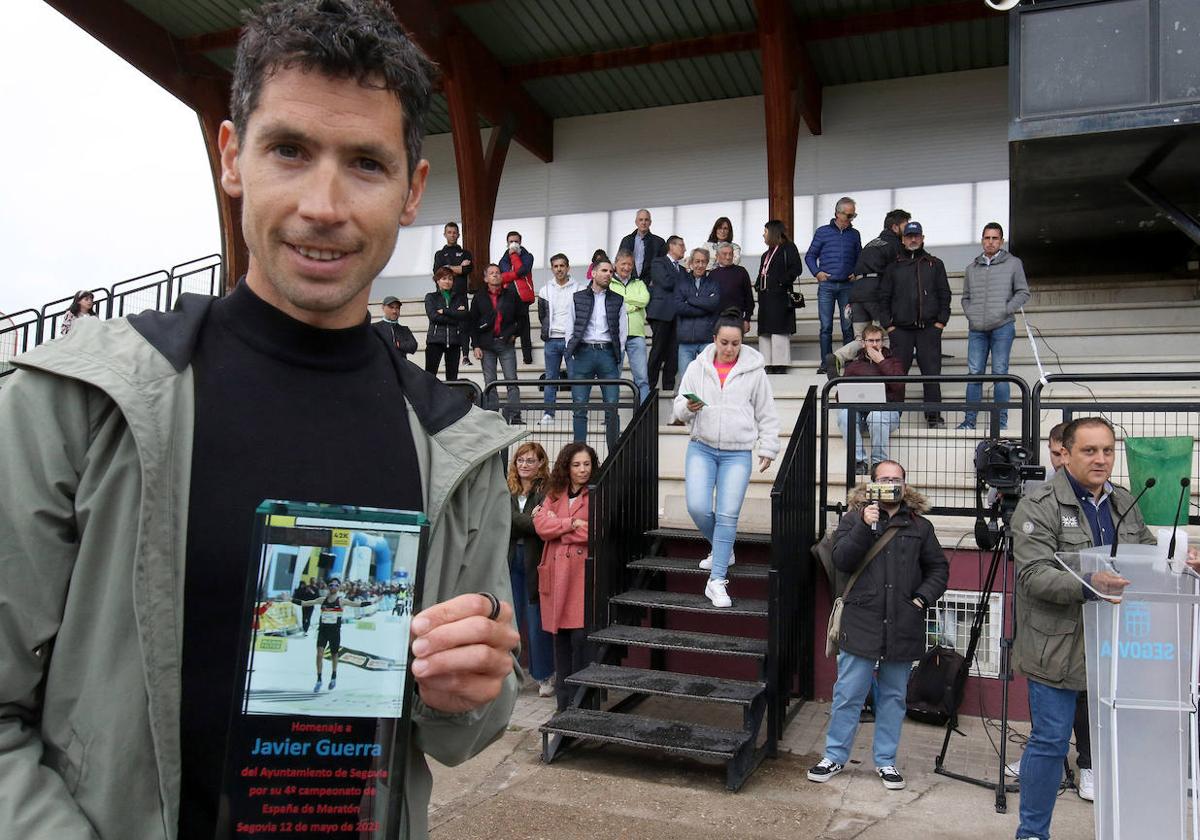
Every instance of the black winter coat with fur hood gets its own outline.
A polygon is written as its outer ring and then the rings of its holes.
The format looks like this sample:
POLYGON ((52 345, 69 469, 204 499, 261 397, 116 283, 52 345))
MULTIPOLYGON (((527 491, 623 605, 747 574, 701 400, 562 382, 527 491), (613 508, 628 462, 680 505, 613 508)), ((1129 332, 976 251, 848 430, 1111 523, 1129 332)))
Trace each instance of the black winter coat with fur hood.
POLYGON ((931 523, 921 515, 929 509, 925 497, 906 485, 900 508, 893 517, 881 512, 878 534, 863 521, 862 511, 869 503, 864 485, 853 490, 848 500, 849 512, 841 519, 834 539, 833 562, 839 573, 839 590, 843 589, 850 576, 861 564, 872 545, 889 529, 900 529, 876 556, 844 598, 839 649, 862 657, 892 661, 915 661, 925 652, 925 610, 912 603, 919 594, 929 606, 933 606, 946 590, 949 565, 931 523))

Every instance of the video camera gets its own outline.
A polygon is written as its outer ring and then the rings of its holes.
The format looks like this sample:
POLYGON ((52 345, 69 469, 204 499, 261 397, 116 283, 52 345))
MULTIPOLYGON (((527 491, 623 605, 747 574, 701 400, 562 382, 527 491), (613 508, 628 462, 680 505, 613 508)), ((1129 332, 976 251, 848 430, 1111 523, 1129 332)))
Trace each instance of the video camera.
POLYGON ((975 469, 979 481, 1002 494, 1019 494, 1025 482, 1032 480, 1045 480, 1045 467, 1027 464, 1030 457, 1029 451, 1015 441, 995 439, 980 442, 975 451, 975 469))

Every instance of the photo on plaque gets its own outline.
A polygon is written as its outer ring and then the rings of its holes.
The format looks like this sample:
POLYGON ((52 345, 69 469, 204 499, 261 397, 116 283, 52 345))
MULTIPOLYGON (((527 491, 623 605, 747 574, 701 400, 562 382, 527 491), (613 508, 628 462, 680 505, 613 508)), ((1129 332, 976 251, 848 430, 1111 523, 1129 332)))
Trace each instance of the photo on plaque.
POLYGON ((267 518, 249 638, 248 673, 244 703, 244 714, 379 718, 402 717, 408 661, 409 633, 423 528, 415 522, 393 521, 368 509, 336 508, 323 512, 320 506, 310 506, 309 515, 271 513, 267 518))

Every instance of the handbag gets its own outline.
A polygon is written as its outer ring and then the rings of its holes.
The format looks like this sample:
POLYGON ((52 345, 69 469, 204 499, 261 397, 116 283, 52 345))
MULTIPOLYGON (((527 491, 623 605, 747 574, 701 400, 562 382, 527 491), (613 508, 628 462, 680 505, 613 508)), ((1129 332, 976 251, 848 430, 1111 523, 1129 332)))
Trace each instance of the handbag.
POLYGON ((790 307, 794 310, 804 308, 806 304, 804 296, 802 292, 794 291, 789 291, 788 294, 790 307))
POLYGON ((840 635, 841 619, 845 596, 857 581, 862 573, 874 558, 891 539, 900 528, 888 528, 882 536, 878 538, 868 551, 863 561, 850 578, 842 594, 835 598, 828 621, 825 651, 827 657, 831 657, 838 652, 838 642, 840 635))

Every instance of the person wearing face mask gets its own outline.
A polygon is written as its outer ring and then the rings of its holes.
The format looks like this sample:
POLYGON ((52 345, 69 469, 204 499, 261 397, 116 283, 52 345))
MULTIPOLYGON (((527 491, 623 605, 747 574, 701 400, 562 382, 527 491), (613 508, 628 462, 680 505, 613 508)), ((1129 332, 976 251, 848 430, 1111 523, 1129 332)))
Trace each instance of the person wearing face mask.
POLYGON ((718 318, 712 332, 713 341, 688 365, 673 404, 673 418, 689 426, 690 438, 685 461, 685 489, 688 512, 712 550, 699 566, 710 572, 703 594, 719 609, 733 605, 727 591, 727 569, 733 562, 733 548, 739 515, 751 475, 753 452, 757 446, 759 472, 765 471, 779 454, 779 421, 761 353, 743 344, 744 329, 741 310, 732 308, 718 318))
POLYGON ((557 457, 548 483, 544 502, 533 517, 534 528, 545 544, 538 570, 538 585, 543 629, 554 634, 554 650, 557 708, 561 712, 568 707, 570 689, 565 679, 586 665, 586 631, 584 619, 589 528, 589 500, 588 485, 598 462, 595 451, 585 443, 576 442, 565 445, 557 457))
MULTIPOLYGON (((936 375, 941 374, 942 333, 950 316, 951 294, 944 263, 924 249, 923 227, 919 222, 909 221, 902 230, 903 251, 895 262, 888 265, 879 288, 879 322, 888 332, 892 350, 902 363, 907 375, 911 368, 915 353, 922 375, 936 375)), ((924 402, 937 403, 941 401, 940 383, 927 381, 924 386, 924 402)), ((930 429, 938 429, 946 427, 939 409, 929 408, 924 412, 930 429)))

